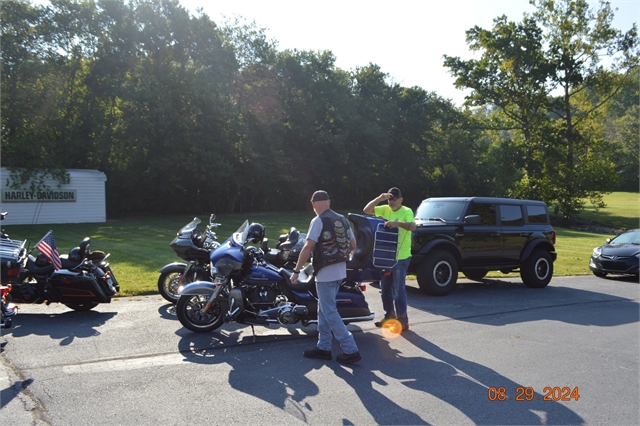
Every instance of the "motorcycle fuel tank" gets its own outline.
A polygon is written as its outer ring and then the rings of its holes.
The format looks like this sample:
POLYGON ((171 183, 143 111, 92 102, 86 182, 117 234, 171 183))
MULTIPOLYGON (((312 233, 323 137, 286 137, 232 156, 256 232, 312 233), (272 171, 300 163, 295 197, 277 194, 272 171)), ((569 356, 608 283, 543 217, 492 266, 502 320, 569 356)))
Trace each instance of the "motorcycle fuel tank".
POLYGON ((258 265, 252 265, 251 268, 250 273, 244 277, 244 281, 250 284, 257 285, 273 282, 279 282, 283 281, 283 279, 278 272, 258 265))

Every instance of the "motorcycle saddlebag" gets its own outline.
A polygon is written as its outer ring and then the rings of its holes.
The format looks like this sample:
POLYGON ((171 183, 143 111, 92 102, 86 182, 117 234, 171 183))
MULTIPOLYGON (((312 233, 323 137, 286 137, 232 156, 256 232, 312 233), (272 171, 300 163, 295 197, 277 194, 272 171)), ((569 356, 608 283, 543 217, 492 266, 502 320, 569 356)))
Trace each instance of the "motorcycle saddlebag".
POLYGON ((110 303, 110 297, 93 275, 81 272, 77 273, 72 271, 65 270, 61 270, 54 273, 48 280, 51 288, 57 297, 50 297, 52 301, 83 303, 97 302, 98 303, 110 303))

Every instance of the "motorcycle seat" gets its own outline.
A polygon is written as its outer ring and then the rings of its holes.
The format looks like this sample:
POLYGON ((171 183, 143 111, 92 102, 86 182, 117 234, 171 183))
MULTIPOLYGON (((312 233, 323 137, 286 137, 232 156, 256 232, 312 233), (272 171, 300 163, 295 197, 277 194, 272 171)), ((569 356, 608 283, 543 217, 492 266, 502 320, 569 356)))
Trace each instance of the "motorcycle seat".
POLYGON ((299 239, 300 234, 298 230, 294 227, 292 227, 287 235, 286 239, 278 244, 277 248, 284 251, 289 251, 295 246, 299 239))
POLYGON ((72 260, 68 259, 68 255, 60 255, 61 265, 62 265, 62 269, 71 269, 79 265, 80 264, 82 260, 72 260))
POLYGON ((50 263, 46 265, 41 267, 36 264, 35 259, 32 255, 29 255, 27 262, 27 268, 32 274, 37 275, 48 275, 52 274, 55 270, 54 266, 50 263))
POLYGON ((90 244, 90 237, 85 237, 81 243, 79 244, 80 252, 80 254, 79 252, 81 258, 84 258, 86 253, 87 248, 90 244))
POLYGON ((313 269, 312 265, 309 265, 300 271, 297 284, 294 285, 291 281, 292 271, 280 267, 280 274, 284 277, 287 287, 293 290, 298 291, 304 291, 315 290, 315 278, 313 274, 313 269))

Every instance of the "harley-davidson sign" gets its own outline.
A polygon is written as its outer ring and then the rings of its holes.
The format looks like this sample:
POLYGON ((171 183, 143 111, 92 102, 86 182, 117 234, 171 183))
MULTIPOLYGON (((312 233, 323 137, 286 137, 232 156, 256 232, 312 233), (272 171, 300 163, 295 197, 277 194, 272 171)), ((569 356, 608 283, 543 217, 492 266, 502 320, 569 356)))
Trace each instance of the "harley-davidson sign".
POLYGON ((1 190, 1 201, 4 202, 76 202, 76 190, 61 190, 53 191, 55 190, 41 191, 19 190, 1 190))

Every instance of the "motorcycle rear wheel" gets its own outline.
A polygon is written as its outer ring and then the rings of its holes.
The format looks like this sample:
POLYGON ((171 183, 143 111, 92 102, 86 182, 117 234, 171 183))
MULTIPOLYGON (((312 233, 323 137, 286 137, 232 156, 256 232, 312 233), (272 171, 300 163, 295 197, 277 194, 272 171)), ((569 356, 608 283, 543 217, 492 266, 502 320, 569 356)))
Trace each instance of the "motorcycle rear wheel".
POLYGON ((201 333, 210 332, 218 328, 222 325, 224 319, 222 307, 217 301, 211 306, 207 312, 202 312, 208 301, 208 296, 204 295, 184 295, 179 297, 176 307, 176 314, 181 324, 188 329, 192 331, 201 333))
POLYGON ((180 286, 180 281, 184 272, 185 268, 184 266, 176 266, 160 274, 158 281, 158 291, 163 298, 171 303, 176 304, 179 297, 178 290, 180 286))
POLYGON ((99 303, 91 302, 89 303, 64 303, 64 305, 78 312, 88 311, 92 309, 97 306, 98 306, 99 303))

